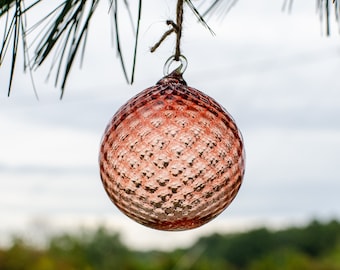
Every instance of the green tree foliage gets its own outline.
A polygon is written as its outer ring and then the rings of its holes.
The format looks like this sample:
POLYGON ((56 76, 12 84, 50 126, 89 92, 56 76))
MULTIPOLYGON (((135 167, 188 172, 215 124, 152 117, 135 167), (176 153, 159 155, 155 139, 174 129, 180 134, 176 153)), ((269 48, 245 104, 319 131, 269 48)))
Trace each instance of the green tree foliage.
POLYGON ((152 251, 144 252, 131 250, 122 243, 117 233, 109 231, 103 227, 93 231, 84 231, 74 234, 64 234, 52 237, 45 248, 38 248, 28 244, 19 238, 15 238, 11 246, 5 249, 0 250, 0 270, 9 270, 93 270, 119 269, 128 270, 181 270, 185 269, 196 270, 218 269, 235 270, 282 270, 286 269, 303 270, 335 270, 340 269, 340 222, 332 221, 324 224, 314 220, 307 227, 293 227, 282 230, 272 231, 265 228, 261 228, 242 233, 221 235, 215 234, 200 239, 189 249, 178 249, 170 252, 152 251))
POLYGON ((257 270, 272 269, 283 270, 290 269, 299 270, 310 269, 308 270, 317 269, 321 269, 318 267, 316 267, 316 262, 305 254, 295 249, 291 248, 282 248, 269 253, 257 259, 250 263, 249 268, 251 270, 257 270))

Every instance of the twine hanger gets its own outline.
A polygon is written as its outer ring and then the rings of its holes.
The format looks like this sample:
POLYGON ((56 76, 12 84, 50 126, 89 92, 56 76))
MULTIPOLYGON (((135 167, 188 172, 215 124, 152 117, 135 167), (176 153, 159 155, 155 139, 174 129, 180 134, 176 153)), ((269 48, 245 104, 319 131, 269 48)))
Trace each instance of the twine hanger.
POLYGON ((182 29, 184 4, 184 0, 178 0, 177 2, 176 17, 176 24, 173 20, 168 20, 167 19, 166 24, 171 26, 171 29, 170 29, 164 33, 160 40, 150 49, 151 52, 155 52, 162 43, 170 34, 175 33, 176 33, 176 48, 174 58, 175 61, 180 61, 181 53, 180 45, 182 34, 182 29))

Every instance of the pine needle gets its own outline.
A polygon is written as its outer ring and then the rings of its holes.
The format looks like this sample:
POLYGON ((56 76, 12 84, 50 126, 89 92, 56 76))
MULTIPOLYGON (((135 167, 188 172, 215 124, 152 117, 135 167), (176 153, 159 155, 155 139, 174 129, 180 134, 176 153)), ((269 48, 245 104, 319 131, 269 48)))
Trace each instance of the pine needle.
MULTIPOLYGON (((43 15, 41 19, 34 25, 27 29, 26 17, 34 7, 44 0, 31 1, 29 6, 25 7, 25 0, 0 0, 0 16, 3 33, 0 42, 0 69, 6 56, 10 57, 10 71, 8 89, 8 95, 10 95, 13 83, 19 47, 23 49, 24 59, 24 70, 29 70, 33 86, 35 90, 32 71, 40 67, 50 58, 51 65, 48 77, 55 71, 55 86, 60 85, 62 98, 74 63, 79 51, 80 57, 80 67, 83 62, 88 35, 92 19, 100 0, 63 0, 49 12, 43 15), (35 35, 28 44, 26 37, 32 34, 35 35), (28 52, 32 51, 32 59, 28 52)), ((115 42, 117 53, 127 83, 133 83, 135 74, 140 23, 142 12, 142 0, 115 0, 109 0, 111 13, 113 18, 113 26, 115 42), (120 36, 119 14, 122 8, 127 10, 134 36, 133 58, 131 74, 129 77, 122 49, 124 48, 120 36), (137 5, 137 14, 132 13, 131 5, 137 5)), ((206 17, 215 16, 224 17, 239 0, 202 0, 200 5, 196 7, 192 0, 185 0, 185 2, 201 24, 213 33, 206 21, 206 17)), ((331 35, 331 12, 334 8, 335 19, 338 23, 340 31, 340 0, 316 0, 317 10, 320 17, 321 24, 325 24, 326 35, 331 35)), ((282 0, 284 10, 290 11, 294 0, 282 0)))

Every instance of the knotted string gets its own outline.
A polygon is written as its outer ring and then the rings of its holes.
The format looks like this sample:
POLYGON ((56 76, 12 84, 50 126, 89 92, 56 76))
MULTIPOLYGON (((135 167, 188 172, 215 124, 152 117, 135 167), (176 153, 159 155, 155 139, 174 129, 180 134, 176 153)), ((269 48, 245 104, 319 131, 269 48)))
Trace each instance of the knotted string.
POLYGON ((177 1, 176 20, 176 24, 173 20, 168 20, 167 19, 166 24, 171 26, 171 29, 170 29, 164 33, 160 40, 149 50, 154 53, 157 49, 168 36, 173 33, 176 33, 176 46, 174 58, 175 62, 180 60, 181 52, 180 45, 182 33, 183 14, 183 10, 184 0, 179 0, 177 1))

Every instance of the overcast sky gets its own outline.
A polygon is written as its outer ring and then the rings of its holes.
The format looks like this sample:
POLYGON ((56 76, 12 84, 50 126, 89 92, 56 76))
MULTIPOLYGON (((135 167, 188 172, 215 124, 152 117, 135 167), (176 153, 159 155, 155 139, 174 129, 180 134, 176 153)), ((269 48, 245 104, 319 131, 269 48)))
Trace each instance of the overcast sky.
MULTIPOLYGON (((178 233, 159 232, 139 225, 121 214, 110 201, 103 189, 98 170, 98 150, 101 137, 107 123, 118 108, 134 95, 157 82, 162 76, 164 61, 172 55, 175 42, 173 35, 152 55, 148 50, 166 30, 165 20, 174 17, 175 1, 152 1, 157 6, 150 8, 151 0, 144 3, 135 82, 132 86, 126 84, 111 41, 108 10, 105 0, 100 6, 92 24, 82 70, 75 64, 63 101, 59 100, 59 88, 54 88, 52 79, 45 83, 49 65, 34 73, 39 99, 35 98, 28 74, 22 72, 21 66, 17 66, 11 97, 7 98, 9 62, 0 69, 0 234, 4 236, 13 231, 27 232, 27 228, 39 232, 108 223, 112 228, 121 230, 124 241, 136 248, 169 247, 191 243, 195 236, 209 233, 215 230, 228 230, 243 229, 259 224, 279 226, 298 223, 315 218, 325 219, 340 218, 340 173, 339 169, 340 161, 340 40, 336 24, 332 25, 332 37, 325 37, 316 13, 314 0, 295 1, 291 15, 281 11, 282 1, 262 0, 240 0, 223 21, 213 19, 208 22, 216 34, 212 36, 187 10, 181 50, 190 63, 184 76, 188 84, 212 96, 232 114, 243 134, 247 155, 246 174, 240 192, 229 208, 213 221, 199 229, 178 233)), ((123 49, 127 59, 131 59, 131 26, 123 20, 122 27, 127 45, 123 49)))

